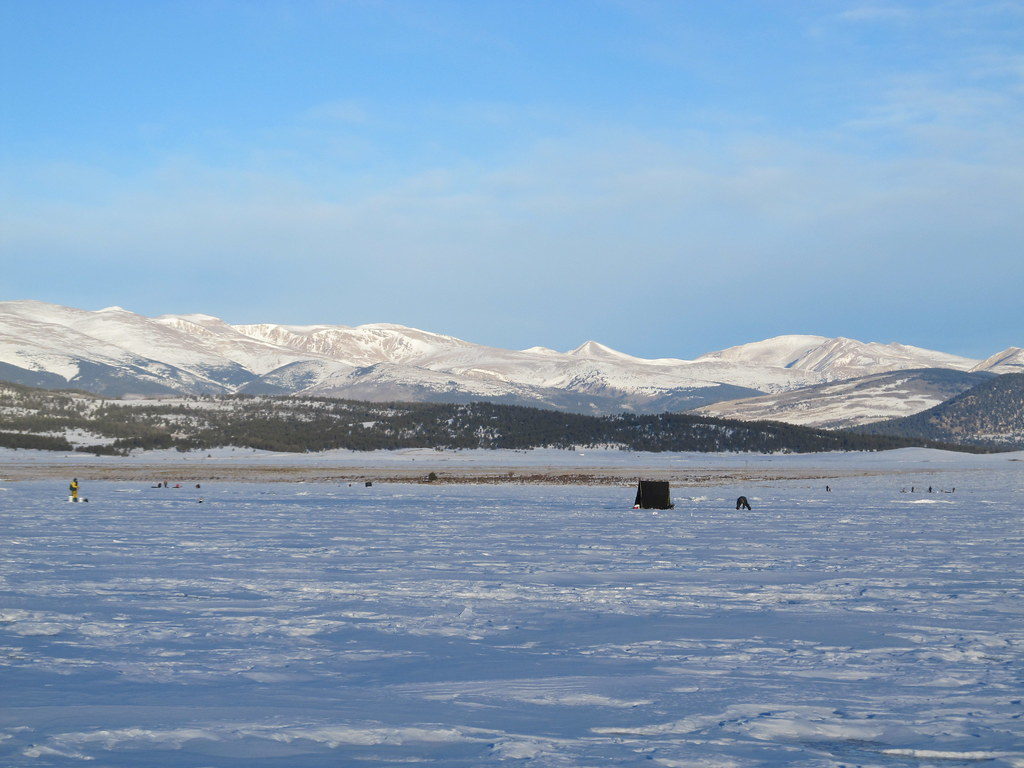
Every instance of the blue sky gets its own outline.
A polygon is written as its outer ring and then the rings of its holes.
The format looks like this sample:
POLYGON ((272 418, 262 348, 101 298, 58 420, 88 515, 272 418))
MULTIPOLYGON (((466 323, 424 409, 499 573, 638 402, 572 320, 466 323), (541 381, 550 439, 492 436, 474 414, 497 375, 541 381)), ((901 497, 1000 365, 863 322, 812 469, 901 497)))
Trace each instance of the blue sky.
POLYGON ((148 314, 204 311, 234 322, 398 322, 509 348, 541 344, 565 350, 591 337, 635 355, 685 356, 783 333, 813 333, 909 343, 981 357, 1024 338, 1024 3, 999 0, 914 2, 558 0, 262 1, 0 0, 0 298, 36 298, 93 309, 115 304, 148 314))

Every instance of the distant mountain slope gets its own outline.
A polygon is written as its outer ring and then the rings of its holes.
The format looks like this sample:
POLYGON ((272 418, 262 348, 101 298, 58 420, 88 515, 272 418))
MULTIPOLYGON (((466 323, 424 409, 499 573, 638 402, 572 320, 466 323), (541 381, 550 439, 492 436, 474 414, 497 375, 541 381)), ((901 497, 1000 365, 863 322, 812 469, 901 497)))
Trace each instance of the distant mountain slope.
POLYGON ((798 360, 811 351, 830 341, 829 337, 810 335, 785 335, 740 345, 705 354, 697 358, 698 361, 726 361, 770 367, 789 368, 798 360))
POLYGON ((973 444, 1024 447, 1024 373, 999 375, 939 405, 912 416, 864 426, 859 430, 867 433, 973 444))
MULTIPOLYGON (((707 354, 694 360, 634 357, 591 340, 566 353, 536 346, 523 350, 506 350, 400 325, 379 323, 358 326, 258 324, 232 325, 206 314, 165 315, 151 319, 116 306, 94 312, 34 301, 0 302, 0 379, 53 388, 69 386, 109 395, 253 393, 437 402, 483 400, 591 413, 676 411, 856 377, 907 369, 934 368, 964 371, 983 364, 978 361, 909 346, 803 335, 778 337, 707 354)), ((998 373, 1014 370, 1015 352, 1009 350, 989 366, 998 373)))
POLYGON ((466 404, 390 403, 295 397, 208 396, 156 401, 107 400, 88 393, 50 391, 0 383, 0 446, 114 454, 147 449, 208 449, 225 446, 299 452, 335 449, 371 450, 416 447, 441 448, 569 448, 596 446, 648 451, 809 452, 835 450, 875 450, 926 444, 922 441, 819 430, 777 423, 755 423, 721 420, 684 414, 627 414, 595 416, 480 402, 466 404))
POLYGON ((987 371, 999 374, 1008 373, 1024 373, 1024 349, 1017 347, 1010 347, 977 364, 971 371, 987 371))
POLYGON ((927 368, 944 368, 967 371, 977 364, 976 360, 900 344, 867 343, 841 337, 832 339, 818 336, 783 336, 736 347, 702 356, 696 361, 721 360, 752 363, 821 374, 825 380, 837 380, 896 370, 927 368))
POLYGON ((825 428, 847 428, 891 418, 913 414, 934 406, 995 376, 988 372, 968 373, 956 370, 930 368, 875 374, 853 379, 814 385, 782 393, 716 403, 697 409, 693 412, 703 415, 745 420, 774 420, 788 423, 825 428))
MULTIPOLYGON (((114 307, 92 312, 34 301, 0 302, 0 363, 10 367, 0 371, 7 379, 40 386, 71 386, 114 396, 127 393, 154 394, 182 392, 203 393, 228 392, 252 378, 252 370, 223 352, 228 348, 238 351, 240 345, 253 345, 252 341, 237 332, 233 344, 215 344, 207 335, 185 334, 176 327, 114 307)), ((273 358, 272 368, 299 357, 286 351, 267 348, 265 354, 273 358)))

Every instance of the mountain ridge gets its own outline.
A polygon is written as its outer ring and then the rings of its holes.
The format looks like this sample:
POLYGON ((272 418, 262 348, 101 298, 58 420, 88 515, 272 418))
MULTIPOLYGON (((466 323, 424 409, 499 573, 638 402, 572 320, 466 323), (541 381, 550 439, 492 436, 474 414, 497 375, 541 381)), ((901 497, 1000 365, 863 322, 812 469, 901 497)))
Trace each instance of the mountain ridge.
POLYGON ((694 359, 634 357, 592 340, 564 353, 541 346, 512 351, 392 323, 347 325, 230 324, 208 313, 168 314, 150 318, 116 306, 93 312, 30 300, 0 302, 0 378, 35 386, 82 388, 109 396, 132 394, 226 394, 244 392, 439 402, 466 402, 477 399, 590 413, 685 411, 719 402, 792 391, 824 383, 899 370, 937 368, 960 371, 1013 371, 1020 348, 1011 348, 982 361, 910 346, 808 335, 779 336, 702 355, 694 359))

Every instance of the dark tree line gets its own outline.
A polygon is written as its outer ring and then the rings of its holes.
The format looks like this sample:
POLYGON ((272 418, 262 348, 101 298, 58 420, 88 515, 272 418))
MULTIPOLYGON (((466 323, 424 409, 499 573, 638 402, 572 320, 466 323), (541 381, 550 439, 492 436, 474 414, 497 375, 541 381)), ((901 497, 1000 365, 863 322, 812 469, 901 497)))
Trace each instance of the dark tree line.
POLYGON ((879 450, 931 443, 917 438, 815 429, 775 422, 746 422, 674 413, 594 416, 483 402, 464 404, 408 403, 378 403, 332 399, 258 396, 199 396, 166 401, 118 402, 78 393, 55 392, 5 385, 0 390, 0 428, 19 446, 70 450, 68 441, 52 434, 77 429, 104 440, 76 450, 118 455, 141 449, 200 450, 226 446, 288 452, 313 452, 331 449, 372 450, 408 448, 505 449, 607 447, 644 451, 805 452, 840 450, 879 450))
POLYGON ((51 436, 8 432, 0 432, 0 447, 18 449, 30 449, 60 451, 73 451, 73 446, 64 438, 51 436))

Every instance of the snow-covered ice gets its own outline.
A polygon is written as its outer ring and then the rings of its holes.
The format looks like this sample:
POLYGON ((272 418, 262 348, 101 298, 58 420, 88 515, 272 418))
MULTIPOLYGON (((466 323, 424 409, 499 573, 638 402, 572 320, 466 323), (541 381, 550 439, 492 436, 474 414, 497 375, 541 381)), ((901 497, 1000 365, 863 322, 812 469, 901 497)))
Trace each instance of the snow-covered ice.
POLYGON ((449 766, 905 766, 960 765, 1024 766, 1024 636, 1021 561, 1024 464, 1004 462, 927 478, 926 485, 956 486, 956 493, 904 494, 913 476, 844 477, 833 481, 796 481, 678 490, 674 512, 632 511, 632 491, 618 487, 241 484, 162 489, 126 482, 85 483, 89 504, 67 504, 64 482, 2 483, 3 557, 0 570, 0 766, 375 766, 414 763, 449 766), (755 504, 752 514, 732 509, 741 491, 755 504))

